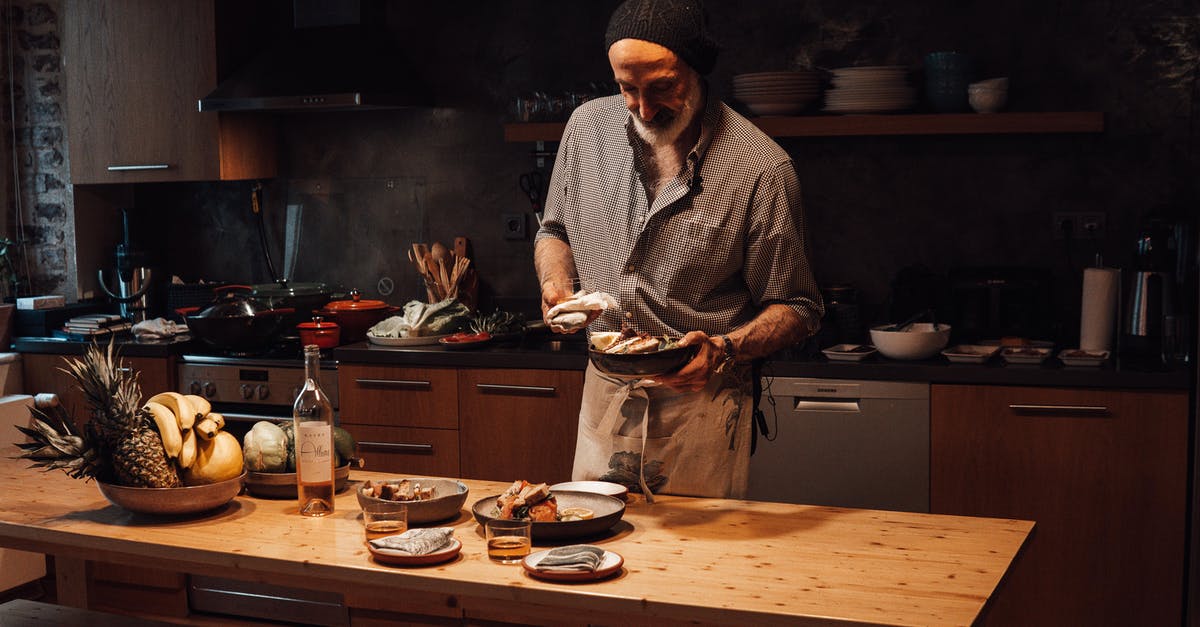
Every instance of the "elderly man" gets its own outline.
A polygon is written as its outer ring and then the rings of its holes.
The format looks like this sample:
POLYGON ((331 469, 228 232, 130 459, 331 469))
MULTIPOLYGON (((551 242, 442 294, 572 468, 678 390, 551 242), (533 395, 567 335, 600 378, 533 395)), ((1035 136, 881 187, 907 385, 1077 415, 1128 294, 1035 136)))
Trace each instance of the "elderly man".
POLYGON ((623 483, 651 499, 654 492, 703 496, 743 497, 747 486, 753 403, 751 362, 805 339, 817 330, 823 307, 807 261, 798 179, 788 154, 747 120, 710 95, 704 77, 715 64, 718 49, 707 33, 702 9, 695 0, 628 0, 614 11, 605 35, 608 57, 621 95, 592 100, 575 111, 563 135, 551 180, 544 222, 536 237, 535 266, 541 283, 543 312, 571 295, 574 287, 613 295, 621 306, 589 316, 591 331, 618 330, 624 324, 637 331, 682 336, 682 345, 700 345, 696 357, 671 375, 630 382, 614 379, 588 367, 573 472, 575 480, 598 479, 623 483))

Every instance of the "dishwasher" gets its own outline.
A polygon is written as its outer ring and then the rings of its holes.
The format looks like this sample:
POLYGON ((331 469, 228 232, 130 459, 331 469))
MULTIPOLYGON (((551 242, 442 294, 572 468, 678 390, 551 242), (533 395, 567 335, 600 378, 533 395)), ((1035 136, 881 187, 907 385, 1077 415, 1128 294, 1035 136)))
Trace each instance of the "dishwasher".
POLYGON ((748 499, 755 500, 844 507, 921 512, 929 512, 929 387, 927 383, 806 378, 764 378, 761 404, 770 434, 760 434, 755 453, 751 458, 748 499))

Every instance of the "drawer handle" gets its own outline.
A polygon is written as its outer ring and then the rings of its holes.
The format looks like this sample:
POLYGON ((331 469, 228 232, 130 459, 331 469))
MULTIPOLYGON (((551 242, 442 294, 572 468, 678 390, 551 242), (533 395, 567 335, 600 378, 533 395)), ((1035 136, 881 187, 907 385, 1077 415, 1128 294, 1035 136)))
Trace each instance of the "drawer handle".
POLYGON ((431 381, 403 380, 375 379, 367 379, 355 378, 357 384, 410 389, 428 389, 432 387, 431 381))
POLYGON ((432 444, 398 443, 385 442, 361 441, 357 443, 361 447, 366 448, 420 452, 432 452, 433 448, 432 444))
POLYGON ((112 172, 127 171, 163 170, 171 168, 168 164, 145 164, 143 165, 113 165, 107 166, 107 170, 112 172))
POLYGON ((1010 404, 1009 409, 1019 413, 1065 414, 1099 416, 1104 416, 1109 415, 1109 408, 1105 406, 1048 405, 1014 404, 1010 404))
POLYGON ((495 384, 479 383, 475 386, 481 390, 487 392, 516 392, 531 393, 553 395, 556 391, 555 387, 511 385, 507 384, 495 384))

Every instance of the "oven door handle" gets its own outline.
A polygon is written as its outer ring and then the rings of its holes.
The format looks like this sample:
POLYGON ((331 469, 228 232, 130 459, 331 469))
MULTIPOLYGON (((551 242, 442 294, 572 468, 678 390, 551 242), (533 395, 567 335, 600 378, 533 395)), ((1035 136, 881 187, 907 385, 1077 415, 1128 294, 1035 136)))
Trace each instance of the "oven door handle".
POLYGON ((273 422, 286 421, 291 421, 292 417, 286 416, 258 414, 229 412, 219 412, 226 420, 243 421, 260 421, 264 420, 273 422))

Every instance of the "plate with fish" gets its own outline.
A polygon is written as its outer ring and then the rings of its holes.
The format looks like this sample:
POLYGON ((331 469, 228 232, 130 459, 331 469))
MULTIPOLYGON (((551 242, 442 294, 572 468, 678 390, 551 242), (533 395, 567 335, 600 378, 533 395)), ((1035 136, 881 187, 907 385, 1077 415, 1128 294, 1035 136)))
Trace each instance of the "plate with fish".
POLYGON ((589 492, 551 490, 544 484, 535 485, 519 481, 502 494, 481 499, 472 506, 473 516, 480 525, 497 518, 532 519, 531 534, 533 541, 572 539, 601 534, 609 530, 620 521, 625 511, 625 502, 615 497, 589 492), (524 484, 520 489, 537 496, 525 496, 517 507, 503 507, 500 503, 510 502, 511 495, 518 484, 524 484))
POLYGON ((646 378, 668 374, 677 370, 695 357, 699 350, 699 345, 679 346, 680 337, 660 336, 624 330, 617 332, 602 332, 589 334, 589 360, 598 370, 611 376, 624 379, 646 378))

